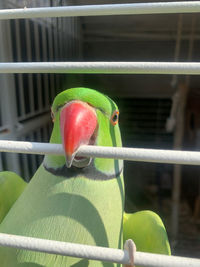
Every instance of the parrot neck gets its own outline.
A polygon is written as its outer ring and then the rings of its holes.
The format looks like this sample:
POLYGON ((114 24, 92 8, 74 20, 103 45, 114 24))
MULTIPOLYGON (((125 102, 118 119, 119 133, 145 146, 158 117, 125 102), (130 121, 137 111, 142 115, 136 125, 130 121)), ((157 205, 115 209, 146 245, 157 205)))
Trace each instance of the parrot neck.
POLYGON ((112 171, 108 172, 103 172, 99 170, 95 167, 94 161, 93 159, 91 163, 89 166, 82 168, 78 168, 73 166, 69 168, 66 167, 66 165, 64 165, 60 167, 54 168, 50 166, 49 166, 44 162, 43 161, 43 165, 46 171, 47 171, 54 175, 64 177, 68 179, 70 178, 74 178, 80 176, 87 177, 88 179, 97 180, 108 180, 120 177, 123 171, 123 161, 121 161, 115 160, 116 164, 114 165, 116 166, 112 171))

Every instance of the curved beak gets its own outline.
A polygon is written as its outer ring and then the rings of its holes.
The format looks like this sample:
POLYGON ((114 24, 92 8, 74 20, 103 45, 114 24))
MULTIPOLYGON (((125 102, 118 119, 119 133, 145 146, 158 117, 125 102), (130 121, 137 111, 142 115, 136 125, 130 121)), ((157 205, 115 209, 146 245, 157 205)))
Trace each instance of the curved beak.
POLYGON ((74 159, 76 152, 81 145, 85 145, 92 144, 93 140, 93 135, 97 126, 97 118, 96 114, 95 109, 84 102, 78 101, 71 101, 64 106, 61 111, 60 118, 60 125, 63 147, 65 152, 66 158, 66 167, 70 168, 74 159))

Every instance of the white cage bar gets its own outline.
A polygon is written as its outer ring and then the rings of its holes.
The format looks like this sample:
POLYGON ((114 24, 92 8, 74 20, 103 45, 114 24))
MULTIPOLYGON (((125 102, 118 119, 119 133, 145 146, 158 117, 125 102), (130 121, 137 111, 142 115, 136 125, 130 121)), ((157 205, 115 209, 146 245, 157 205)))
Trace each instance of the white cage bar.
MULTIPOLYGON (((158 163, 179 164, 192 165, 200 165, 200 152, 171 150, 153 149, 132 148, 118 147, 89 146, 84 146, 79 147, 77 152, 77 156, 86 157, 91 157, 122 159, 122 160, 137 161, 149 162, 158 163)), ((61 144, 55 144, 45 143, 16 141, 0 140, 0 152, 11 152, 16 153, 35 154, 42 155, 49 154, 60 155, 64 155, 64 151, 61 144)))
POLYGON ((182 13, 196 13, 200 12, 200 1, 184 1, 180 2, 172 2, 144 3, 122 4, 116 4, 94 5, 71 6, 63 7, 55 7, 33 8, 27 8, 25 7, 21 9, 10 9, 0 10, 0 19, 20 19, 24 18, 57 17, 63 17, 86 16, 94 16, 117 15, 131 15, 154 14, 159 14, 182 13))
MULTIPOLYGON (((129 254, 127 250, 124 250, 109 248, 79 244, 70 243, 30 237, 21 236, 15 235, 11 235, 0 233, 0 246, 12 247, 20 249, 24 249, 34 251, 43 252, 47 253, 73 257, 90 259, 95 260, 109 262, 125 264, 130 264, 129 254)), ((200 267, 200 259, 196 259, 183 257, 160 255, 158 254, 139 252, 134 252, 134 261, 135 265, 151 267, 183 267, 200 267)))
POLYGON ((39 62, 23 63, 0 63, 0 73, 61 73, 96 74, 168 74, 191 75, 200 75, 200 63, 192 62, 187 63, 183 62, 39 62))

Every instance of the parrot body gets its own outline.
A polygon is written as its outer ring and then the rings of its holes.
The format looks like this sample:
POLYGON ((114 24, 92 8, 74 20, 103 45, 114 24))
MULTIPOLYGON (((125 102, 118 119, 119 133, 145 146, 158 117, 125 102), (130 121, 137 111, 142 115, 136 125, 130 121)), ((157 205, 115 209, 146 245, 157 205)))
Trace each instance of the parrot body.
MULTIPOLYGON (((54 126, 50 142, 55 143, 62 143, 67 155, 61 156, 49 155, 45 157, 44 161, 35 174, 33 178, 0 225, 0 232, 47 239, 77 243, 107 247, 122 248, 122 221, 124 205, 124 188, 122 175, 123 167, 123 162, 119 160, 109 159, 99 159, 89 160, 85 158, 74 158, 74 152, 77 148, 77 142, 84 144, 91 144, 113 146, 121 146, 121 140, 118 126, 112 117, 114 112, 117 111, 117 106, 107 97, 93 90, 82 88, 76 88, 64 92, 57 96, 52 107, 54 126), (97 121, 87 124, 87 120, 93 119, 94 115, 97 121), (76 128, 70 136, 70 130, 74 128, 74 123, 76 128), (93 129, 87 129, 92 125, 93 129), (72 116, 77 113, 76 118, 72 116), (80 119, 81 115, 86 117, 80 119), (78 141, 73 139, 78 137, 78 141), (77 127, 79 128, 76 134, 77 127), (68 168, 66 165, 67 160, 68 168)), ((20 267, 24 266, 28 267, 45 266, 116 266, 112 263, 105 263, 94 261, 75 258, 1 247, 0 252, 1 267, 20 267)))
MULTIPOLYGON (((0 225, 0 232, 60 241, 115 248, 123 248, 123 234, 124 240, 132 238, 136 244, 138 251, 170 254, 169 244, 165 229, 160 218, 155 213, 144 211, 131 214, 124 213, 123 161, 122 160, 76 157, 76 152, 80 145, 121 146, 121 139, 118 124, 118 109, 115 103, 109 98, 92 89, 82 88, 74 88, 62 92, 55 98, 52 108, 52 117, 54 125, 50 143, 62 143, 66 156, 46 155, 43 162, 21 195, 12 207, 0 225)), ((115 267, 117 264, 61 256, 11 248, 1 247, 0 252, 1 267, 45 267, 70 266, 79 267, 94 266, 115 267)))
MULTIPOLYGON (((123 209, 121 199, 121 193, 117 179, 113 180, 99 182, 94 180, 85 179, 85 177, 81 177, 70 179, 59 177, 55 179, 54 175, 47 173, 42 165, 12 210, 7 216, 0 227, 0 232, 63 241, 110 247, 121 247, 121 220, 123 209), (110 196, 105 203, 103 198, 110 196), (102 191, 105 196, 102 198, 102 191), (115 212, 110 211, 115 208, 115 212), (95 198, 95 206, 93 203, 95 198)), ((44 266, 70 266, 81 261, 79 259, 20 250, 16 251, 12 249, 5 248, 0 250, 1 266, 21 266, 20 263, 28 264, 24 266, 29 266, 28 263, 32 262, 33 267, 33 262, 44 266), (5 263, 2 263, 2 259, 5 259, 5 263)), ((111 264, 102 264, 99 262, 94 262, 88 266, 114 266, 111 264)))

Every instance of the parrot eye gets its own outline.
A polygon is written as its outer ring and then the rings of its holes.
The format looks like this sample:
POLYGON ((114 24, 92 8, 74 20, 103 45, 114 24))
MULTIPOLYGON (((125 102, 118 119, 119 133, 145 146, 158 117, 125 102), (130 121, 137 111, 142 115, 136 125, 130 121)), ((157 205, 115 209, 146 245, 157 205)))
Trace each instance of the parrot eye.
POLYGON ((115 110, 117 111, 114 111, 112 115, 110 120, 112 125, 113 125, 113 126, 117 124, 119 119, 119 111, 115 110))

